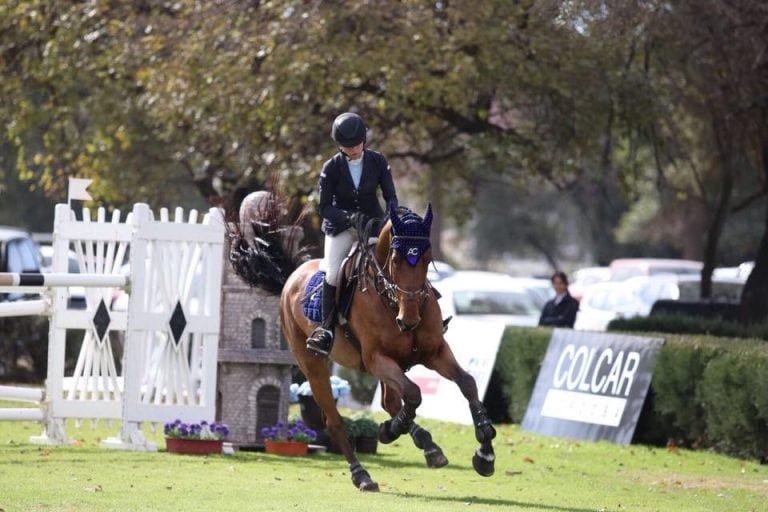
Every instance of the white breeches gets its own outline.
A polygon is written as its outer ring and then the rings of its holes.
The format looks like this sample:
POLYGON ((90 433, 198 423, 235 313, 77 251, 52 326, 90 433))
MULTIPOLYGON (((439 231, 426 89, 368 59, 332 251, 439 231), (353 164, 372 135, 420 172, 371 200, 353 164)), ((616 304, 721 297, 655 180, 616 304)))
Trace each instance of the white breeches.
POLYGON ((329 285, 338 286, 340 267, 344 259, 349 252, 357 236, 354 228, 350 228, 334 236, 325 235, 324 250, 324 257, 320 265, 320 269, 326 271, 325 280, 329 285))

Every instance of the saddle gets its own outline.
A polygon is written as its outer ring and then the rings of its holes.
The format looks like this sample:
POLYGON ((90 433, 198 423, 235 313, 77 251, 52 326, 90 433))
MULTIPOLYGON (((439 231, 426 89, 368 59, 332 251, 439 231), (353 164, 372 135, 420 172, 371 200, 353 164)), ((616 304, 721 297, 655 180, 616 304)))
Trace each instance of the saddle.
MULTIPOLYGON (((340 270, 341 279, 338 288, 336 300, 339 317, 338 321, 340 326, 345 326, 347 322, 347 317, 350 309, 355 288, 359 286, 362 292, 367 290, 367 280, 365 264, 365 251, 361 247, 360 241, 355 241, 348 254, 342 262, 340 270)), ((318 270, 309 280, 306 286, 302 304, 304 315, 310 320, 318 323, 322 322, 321 306, 322 302, 322 285, 325 274, 324 270, 318 270)), ((369 238, 367 242, 368 247, 376 244, 377 238, 369 238)))

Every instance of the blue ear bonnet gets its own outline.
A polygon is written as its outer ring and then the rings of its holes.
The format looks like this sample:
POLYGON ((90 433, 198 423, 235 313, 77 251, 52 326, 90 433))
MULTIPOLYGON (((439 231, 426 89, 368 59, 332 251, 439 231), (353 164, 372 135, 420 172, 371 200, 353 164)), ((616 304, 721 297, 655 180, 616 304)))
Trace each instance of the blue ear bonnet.
POLYGON ((432 216, 430 205, 424 220, 412 211, 407 211, 399 217, 394 211, 390 211, 392 226, 392 238, 391 247, 402 255, 410 266, 415 266, 419 259, 431 246, 430 239, 430 232, 432 216))

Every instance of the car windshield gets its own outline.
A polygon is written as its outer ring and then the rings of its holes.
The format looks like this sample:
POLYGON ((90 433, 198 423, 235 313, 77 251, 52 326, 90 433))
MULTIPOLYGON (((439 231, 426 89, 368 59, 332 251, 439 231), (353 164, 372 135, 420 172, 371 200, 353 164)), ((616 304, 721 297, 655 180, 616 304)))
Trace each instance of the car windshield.
POLYGON ((457 315, 538 315, 539 311, 533 303, 530 297, 525 292, 506 291, 463 290, 454 292, 454 307, 457 315))

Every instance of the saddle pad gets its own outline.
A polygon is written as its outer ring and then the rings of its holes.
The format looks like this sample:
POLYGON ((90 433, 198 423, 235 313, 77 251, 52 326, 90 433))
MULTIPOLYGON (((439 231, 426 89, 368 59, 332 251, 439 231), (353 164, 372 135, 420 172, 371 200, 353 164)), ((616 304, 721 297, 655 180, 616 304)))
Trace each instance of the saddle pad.
POLYGON ((309 280, 304 291, 304 297, 302 301, 302 307, 304 315, 311 321, 319 323, 322 322, 322 286, 325 274, 325 271, 317 271, 309 280))

